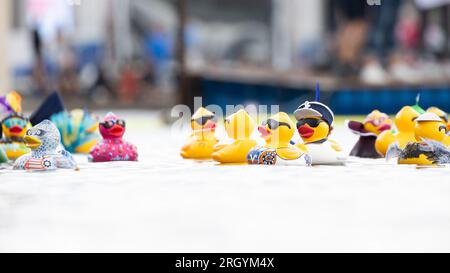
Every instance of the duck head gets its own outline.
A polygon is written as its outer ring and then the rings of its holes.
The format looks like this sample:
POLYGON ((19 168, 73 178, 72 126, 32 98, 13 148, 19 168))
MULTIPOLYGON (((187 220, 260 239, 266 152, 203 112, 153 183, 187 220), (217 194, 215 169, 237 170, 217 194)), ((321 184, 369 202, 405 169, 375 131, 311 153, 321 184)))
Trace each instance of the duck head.
POLYGON ((60 134, 56 126, 52 122, 48 120, 44 120, 44 121, 29 129, 24 137, 24 140, 28 148, 32 149, 32 153, 44 153, 54 151, 57 149, 60 144, 60 134))
POLYGON ((310 117, 308 118, 304 118, 300 119, 297 123, 297 129, 301 137, 305 143, 309 143, 319 141, 327 138, 331 132, 332 128, 330 125, 320 118, 316 117, 310 117))
POLYGON ((437 115, 441 120, 443 124, 444 125, 446 126, 448 131, 450 130, 450 122, 448 116, 448 114, 439 108, 437 107, 429 107, 426 112, 431 113, 433 113, 437 115))
POLYGON ((365 130, 374 134, 377 135, 381 134, 383 131, 390 130, 393 122, 392 121, 387 114, 381 112, 377 110, 374 110, 368 115, 363 123, 364 127, 365 130))
POLYGON ((23 139, 27 131, 27 130, 31 128, 31 125, 28 119, 19 114, 12 114, 7 117, 1 121, 2 130, 6 139, 23 139))
POLYGON ((216 127, 215 116, 216 115, 205 108, 201 107, 194 113, 194 114, 191 119, 191 128, 192 128, 194 132, 214 132, 216 127))
POLYGON ((297 129, 301 137, 305 143, 310 143, 319 141, 327 139, 333 129, 332 125, 334 120, 334 115, 330 108, 324 104, 316 101, 312 102, 307 101, 299 106, 297 110, 294 113, 297 120, 297 129))
POLYGON ((287 114, 283 112, 281 112, 272 116, 260 126, 259 125, 258 130, 261 134, 261 136, 266 142, 266 147, 271 148, 279 148, 288 147, 293 136, 295 132, 295 125, 287 114))
POLYGON ((99 123, 99 129, 100 133, 104 139, 121 139, 125 133, 126 125, 125 121, 121 119, 117 116, 114 114, 110 112, 105 117, 103 121, 99 123))
POLYGON ((255 128, 255 122, 245 110, 240 110, 226 118, 224 122, 227 134, 230 138, 237 139, 246 139, 250 138, 250 137, 253 132, 255 128))
POLYGON ((395 118, 395 124, 396 126, 399 131, 408 132, 414 132, 415 124, 416 126, 416 122, 415 120, 421 115, 420 111, 413 107, 409 106, 405 106, 398 112, 395 118))
POLYGON ((442 142, 446 136, 447 131, 446 129, 446 125, 443 124, 441 117, 440 117, 434 113, 426 113, 421 115, 417 118, 414 130, 415 136, 418 141, 425 139, 434 140, 440 142, 442 142))

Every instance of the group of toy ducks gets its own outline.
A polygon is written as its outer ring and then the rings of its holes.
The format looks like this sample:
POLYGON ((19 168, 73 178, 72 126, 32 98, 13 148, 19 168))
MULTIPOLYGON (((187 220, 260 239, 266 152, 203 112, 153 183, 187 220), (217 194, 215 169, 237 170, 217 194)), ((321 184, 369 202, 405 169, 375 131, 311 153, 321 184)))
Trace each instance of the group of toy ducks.
POLYGON ((16 92, 12 92, 0 98, 0 114, 6 116, 1 120, 0 141, 0 163, 13 162, 13 169, 36 171, 63 169, 77 169, 77 164, 71 153, 87 154, 89 162, 128 161, 137 161, 138 157, 137 148, 133 145, 123 140, 123 136, 126 128, 125 121, 112 113, 108 113, 102 122, 97 122, 94 116, 90 114, 85 110, 74 110, 70 112, 65 111, 62 101, 57 93, 52 93, 29 119, 22 112, 20 95, 16 92), (97 129, 103 138, 98 140, 97 129))
POLYGON ((399 164, 410 164, 426 166, 433 165, 441 165, 450 163, 450 137, 448 133, 450 130, 450 125, 447 113, 436 107, 431 107, 425 111, 417 104, 413 106, 405 106, 399 111, 395 117, 395 129, 391 129, 393 122, 387 115, 376 110, 369 114, 364 122, 348 121, 347 125, 350 130, 360 136, 358 141, 351 151, 352 156, 367 158, 377 158, 384 157, 388 160, 396 157, 399 164))
POLYGON ((339 165, 344 164, 347 158, 343 153, 338 144, 329 138, 333 128, 334 115, 330 108, 318 101, 306 102, 298 107, 298 109, 293 113, 298 123, 293 122, 287 113, 280 112, 270 117, 257 128, 266 145, 261 146, 251 137, 255 129, 255 123, 251 116, 244 110, 240 110, 226 118, 224 122, 225 129, 230 141, 219 142, 215 135, 216 123, 215 114, 202 107, 196 111, 191 120, 191 127, 193 131, 186 144, 181 148, 181 157, 188 159, 212 159, 223 164, 279 165, 339 165), (303 142, 293 144, 292 139, 296 128, 303 142))
MULTIPOLYGON (((279 165, 342 165, 348 160, 337 143, 329 138, 333 129, 334 115, 331 109, 324 104, 316 100, 311 102, 305 101, 293 114, 297 122, 293 122, 287 113, 281 112, 270 117, 257 128, 265 142, 264 146, 259 146, 257 141, 251 138, 255 129, 255 123, 251 116, 244 110, 240 110, 226 118, 224 122, 225 130, 229 139, 225 141, 220 141, 215 137, 216 121, 215 114, 202 107, 196 111, 191 120, 191 127, 193 131, 188 140, 181 150, 181 156, 186 159, 212 159, 222 164, 279 165), (292 139, 295 133, 296 128, 302 140, 298 143, 294 143, 292 139)), ((392 121, 387 114, 375 110, 367 116, 364 122, 347 121, 348 128, 360 137, 351 152, 350 156, 366 158, 380 158, 384 157, 388 160, 397 156, 399 164, 438 165, 450 163, 450 136, 446 134, 450 129, 450 124, 446 113, 436 107, 432 107, 425 111, 417 105, 411 106, 404 106, 395 117, 395 130, 392 121)))

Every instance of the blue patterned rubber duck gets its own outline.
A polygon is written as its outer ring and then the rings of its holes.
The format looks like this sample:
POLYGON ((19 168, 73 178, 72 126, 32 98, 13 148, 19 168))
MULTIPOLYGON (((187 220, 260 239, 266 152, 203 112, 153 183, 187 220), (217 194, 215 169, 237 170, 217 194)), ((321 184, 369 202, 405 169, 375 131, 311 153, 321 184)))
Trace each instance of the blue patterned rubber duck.
POLYGON ((59 132, 55 125, 50 120, 45 120, 28 130, 24 138, 26 145, 31 149, 31 153, 22 156, 15 161, 14 166, 15 170, 46 171, 44 170, 55 170, 59 168, 68 169, 76 169, 77 165, 72 155, 63 148, 60 142, 61 137, 59 132))

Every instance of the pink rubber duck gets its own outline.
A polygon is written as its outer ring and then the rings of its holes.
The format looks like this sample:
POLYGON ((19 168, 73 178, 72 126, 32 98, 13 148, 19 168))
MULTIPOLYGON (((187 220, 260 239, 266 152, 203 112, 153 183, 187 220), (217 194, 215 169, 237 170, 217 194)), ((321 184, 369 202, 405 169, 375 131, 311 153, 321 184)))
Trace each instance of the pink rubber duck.
POLYGON ((137 149, 134 145, 123 140, 122 138, 125 132, 126 125, 124 120, 121 119, 112 113, 108 113, 105 117, 103 122, 99 122, 99 131, 103 138, 103 139, 96 144, 90 152, 88 161, 95 162, 124 161, 138 161, 138 156, 137 149))

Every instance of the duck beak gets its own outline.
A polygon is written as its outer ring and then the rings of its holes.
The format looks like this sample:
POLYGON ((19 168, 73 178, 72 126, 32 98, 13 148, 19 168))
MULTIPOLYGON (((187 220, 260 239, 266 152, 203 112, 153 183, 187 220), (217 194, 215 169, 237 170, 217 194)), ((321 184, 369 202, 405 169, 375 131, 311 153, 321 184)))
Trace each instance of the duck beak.
POLYGON ((11 134, 16 134, 14 135, 20 134, 23 130, 24 129, 19 126, 14 126, 9 129, 9 130, 11 134))
POLYGON ((384 131, 389 130, 391 129, 391 125, 389 124, 383 124, 378 130, 380 133, 384 131))
POLYGON ((305 125, 298 127, 298 131, 301 137, 307 139, 313 136, 315 132, 313 129, 306 125, 305 125))
POLYGON ((113 136, 118 137, 122 136, 124 132, 124 128, 120 126, 116 125, 113 126, 113 127, 108 130, 109 134, 113 136))
POLYGON ((27 147, 33 149, 35 149, 39 147, 42 143, 39 139, 33 136, 28 136, 28 135, 24 137, 24 141, 25 141, 27 147))
POLYGON ((203 128, 204 130, 209 131, 214 131, 216 128, 216 123, 214 121, 210 120, 203 126, 203 128))
POLYGON ((267 139, 271 134, 270 130, 267 128, 265 127, 267 126, 259 126, 258 129, 259 133, 260 131, 261 136, 263 139, 267 139))

